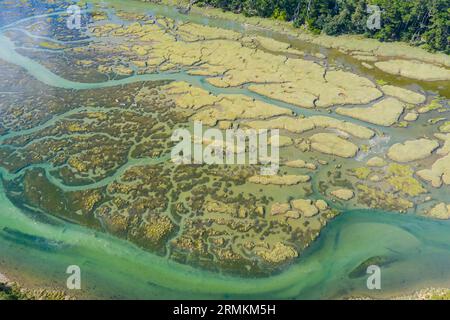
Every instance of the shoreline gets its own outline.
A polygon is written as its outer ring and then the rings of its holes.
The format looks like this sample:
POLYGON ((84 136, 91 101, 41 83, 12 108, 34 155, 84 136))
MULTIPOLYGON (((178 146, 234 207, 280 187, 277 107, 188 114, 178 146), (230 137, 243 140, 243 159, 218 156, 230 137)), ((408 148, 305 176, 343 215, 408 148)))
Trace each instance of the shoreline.
MULTIPOLYGON (((39 287, 41 286, 36 287, 27 282, 25 279, 17 280, 12 280, 6 276, 3 270, 0 270, 0 300, 8 300, 15 295, 20 294, 19 300, 76 300, 77 297, 69 295, 63 290, 57 288, 39 287), (12 290, 13 293, 6 293, 6 297, 2 295, 7 288, 12 290)), ((377 297, 363 296, 353 296, 347 297, 343 296, 337 299, 340 300, 450 300, 450 288, 440 287, 426 287, 404 292, 401 294, 377 297)), ((85 298, 89 300, 94 298, 87 296, 85 298)))
MULTIPOLYGON (((107 0, 108 5, 117 9, 141 12, 149 10, 151 14, 165 8, 176 12, 177 17, 182 21, 190 15, 200 24, 209 23, 200 21, 209 19, 219 21, 225 25, 219 27, 229 30, 235 30, 236 26, 242 32, 250 34, 255 33, 269 38, 273 37, 278 41, 291 44, 296 42, 295 48, 307 46, 310 55, 321 57, 328 56, 332 59, 343 59, 344 64, 354 65, 356 74, 367 74, 373 81, 377 80, 391 82, 397 81, 406 87, 413 88, 417 85, 424 90, 429 91, 446 98, 450 98, 450 90, 446 85, 446 81, 450 81, 450 56, 441 52, 433 53, 422 48, 413 46, 403 42, 384 42, 359 35, 342 35, 338 36, 316 35, 303 28, 295 28, 290 22, 280 21, 269 18, 249 17, 209 6, 193 6, 189 14, 183 14, 178 10, 189 3, 185 0, 136 0, 129 6, 124 8, 122 0, 107 0)), ((94 5, 93 9, 101 9, 101 0, 92 0, 88 2, 94 5)))
MULTIPOLYGON (((450 67, 450 56, 440 52, 429 52, 422 48, 410 45, 405 42, 382 42, 376 39, 370 38, 355 34, 332 36, 322 34, 316 35, 302 28, 295 28, 291 22, 253 16, 249 17, 209 6, 200 7, 195 5, 191 8, 191 12, 200 15, 210 18, 216 18, 228 20, 248 25, 265 30, 275 32, 294 37, 300 40, 331 49, 337 49, 344 53, 348 53, 352 51, 371 53, 372 55, 387 58, 403 58, 409 60, 418 60, 426 63, 450 67)), ((143 2, 178 7, 182 4, 188 5, 189 1, 183 0, 160 0, 156 1, 148 0, 137 0, 143 2)))
MULTIPOLYGON (((404 294, 391 296, 386 297, 386 300, 450 300, 450 288, 445 288, 428 287, 420 289, 404 294)), ((367 297, 365 296, 361 296, 359 297, 350 297, 345 300, 383 300, 383 299, 367 297)))
POLYGON ((2 273, 0 271, 0 284, 9 283, 11 280, 2 273))
POLYGON ((75 300, 76 298, 70 295, 64 290, 54 287, 50 287, 33 284, 30 280, 25 279, 25 277, 19 279, 16 277, 11 277, 9 272, 7 277, 2 267, 0 274, 0 301, 5 300, 75 300))

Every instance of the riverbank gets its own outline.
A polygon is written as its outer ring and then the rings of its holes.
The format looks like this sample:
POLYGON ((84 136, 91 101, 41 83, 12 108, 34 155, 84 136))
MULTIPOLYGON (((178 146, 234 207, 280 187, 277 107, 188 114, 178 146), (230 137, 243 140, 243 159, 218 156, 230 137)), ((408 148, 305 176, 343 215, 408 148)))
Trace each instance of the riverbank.
MULTIPOLYGON (((443 53, 432 53, 421 48, 412 46, 402 42, 381 42, 375 39, 367 38, 357 35, 328 36, 323 34, 317 35, 302 28, 295 28, 291 22, 275 20, 275 19, 255 17, 249 17, 220 9, 207 6, 198 7, 194 5, 190 12, 212 18, 216 18, 225 19, 256 27, 278 32, 312 43, 329 48, 337 49, 346 53, 355 51, 355 56, 359 55, 368 56, 377 56, 385 58, 403 58, 409 60, 417 60, 428 63, 441 65, 446 67, 450 67, 450 56, 443 53)), ((150 0, 140 0, 142 1, 169 5, 172 6, 188 6, 189 1, 185 0, 162 0, 158 1, 150 0)))
MULTIPOLYGON (((443 53, 433 53, 419 47, 415 47, 403 42, 382 42, 378 40, 364 37, 360 35, 329 36, 322 34, 315 34, 303 28, 295 28, 291 22, 253 16, 250 17, 213 7, 209 6, 201 6, 195 5, 191 8, 190 13, 198 14, 207 18, 222 19, 235 22, 240 23, 249 28, 253 27, 272 32, 276 32, 291 36, 318 45, 330 48, 340 49, 344 51, 358 51, 370 53, 386 57, 402 57, 432 63, 440 64, 444 66, 450 67, 450 57, 443 53)), ((171 6, 182 9, 188 7, 190 1, 186 0, 135 0, 140 2, 171 6)), ((109 0, 108 3, 117 4, 121 0, 109 0)), ((100 3, 103 1, 93 0, 88 2, 96 3, 100 3)))

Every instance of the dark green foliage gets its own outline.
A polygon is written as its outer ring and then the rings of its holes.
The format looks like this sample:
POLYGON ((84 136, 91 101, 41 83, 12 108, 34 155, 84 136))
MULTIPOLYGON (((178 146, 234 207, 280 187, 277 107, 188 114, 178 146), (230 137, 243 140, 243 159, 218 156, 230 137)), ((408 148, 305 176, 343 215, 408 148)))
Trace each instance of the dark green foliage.
POLYGON ((450 12, 450 0, 202 0, 198 2, 251 16, 271 17, 280 20, 292 21, 296 27, 304 26, 316 33, 322 32, 330 35, 347 34, 362 34, 384 41, 404 41, 415 45, 422 46, 431 51, 443 51, 450 54, 449 38, 450 12), (381 29, 369 30, 366 23, 370 15, 367 11, 367 5, 378 5, 381 9, 381 29))

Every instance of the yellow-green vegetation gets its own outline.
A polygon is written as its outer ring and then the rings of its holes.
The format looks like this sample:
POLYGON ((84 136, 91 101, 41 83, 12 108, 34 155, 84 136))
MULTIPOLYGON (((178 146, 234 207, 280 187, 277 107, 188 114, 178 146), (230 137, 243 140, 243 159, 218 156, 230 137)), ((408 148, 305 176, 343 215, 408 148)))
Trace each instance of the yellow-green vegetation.
POLYGON ((447 289, 442 292, 438 292, 433 294, 430 299, 431 300, 450 300, 450 289, 447 289))
MULTIPOLYGON (((403 212, 415 206, 417 197, 427 190, 414 177, 414 169, 429 168, 428 156, 441 156, 428 171, 420 170, 422 179, 442 184, 449 181, 448 160, 449 141, 443 134, 411 148, 407 142, 391 150, 390 160, 403 162, 405 155, 416 162, 411 167, 385 161, 390 138, 398 133, 404 138, 409 132, 431 137, 438 122, 430 121, 417 131, 426 115, 417 121, 419 104, 424 104, 428 96, 419 89, 404 89, 390 76, 392 84, 356 73, 320 53, 259 35, 252 35, 161 17, 149 19, 144 15, 117 11, 116 15, 130 23, 111 23, 103 13, 93 13, 94 23, 88 26, 94 40, 65 49, 63 55, 55 51, 51 63, 42 63, 58 76, 80 82, 106 81, 110 79, 138 80, 141 75, 156 74, 182 80, 172 81, 143 81, 110 88, 87 90, 66 90, 47 87, 11 65, 1 64, 0 92, 13 90, 19 84, 37 90, 16 95, 2 94, 0 101, 0 135, 9 134, 0 144, 0 164, 13 179, 4 181, 9 198, 38 212, 42 211, 113 234, 170 259, 213 270, 258 276, 276 272, 300 256, 338 211, 330 204, 376 208, 403 212), (172 147, 171 134, 177 128, 192 128, 193 121, 201 121, 208 126, 220 129, 279 129, 281 170, 275 176, 260 176, 260 166, 176 165, 169 160, 172 147), (364 168, 362 161, 368 154, 373 156, 364 168), (74 61, 70 68, 66 67, 67 60, 74 61), (408 114, 398 122, 406 108, 408 114), (331 202, 317 199, 328 196, 331 202), (350 117, 374 124, 364 124, 350 117)), ((338 49, 361 61, 381 62, 381 68, 388 68, 384 61, 397 57, 396 46, 385 45, 389 52, 383 52, 371 41, 362 40, 361 49, 348 38, 335 39, 320 36, 310 41, 338 49)), ((426 55, 422 59, 440 69, 445 69, 442 57, 426 55)), ((401 60, 419 54, 402 48, 401 60)), ((430 105, 439 104, 428 109, 440 111, 444 105, 435 99, 430 105)), ((284 19, 284 13, 278 10, 273 18, 284 19)), ((43 58, 37 53, 29 53, 37 60, 43 58)), ((443 123, 441 133, 446 132, 447 123, 443 123)))
MULTIPOLYGON (((174 260, 215 270, 265 276, 295 259, 318 235, 327 222, 339 213, 323 202, 310 202, 308 207, 298 208, 291 206, 289 196, 307 199, 311 188, 310 176, 298 171, 315 168, 313 164, 305 161, 304 168, 290 167, 296 173, 274 176, 272 183, 262 184, 251 183, 250 179, 268 179, 258 175, 260 167, 176 165, 164 159, 170 152, 172 130, 176 127, 187 127, 194 112, 210 107, 208 100, 228 107, 227 97, 213 96, 182 83, 165 83, 137 84, 102 90, 79 92, 66 107, 64 117, 32 132, 6 139, 5 143, 19 148, 1 148, 3 165, 11 172, 20 171, 28 161, 38 164, 49 163, 54 169, 25 169, 23 178, 7 184, 9 198, 19 197, 27 206, 86 225, 107 231, 174 260), (278 201, 283 201, 289 205, 288 211, 274 215, 270 214, 273 189, 292 188, 286 193, 275 192, 278 201), (202 101, 207 101, 203 107, 195 108, 202 101), (192 93, 192 101, 187 98, 187 92, 192 93), (65 190, 65 185, 70 185, 74 190, 65 190), (78 108, 88 103, 89 108, 78 108), (95 183, 99 188, 89 186, 95 183)), ((39 116, 39 110, 53 107, 50 99, 45 105, 37 103, 29 110, 39 116)), ((4 118, 4 125, 14 126, 16 117, 4 118)), ((337 121, 340 126, 353 130, 353 126, 337 121)), ((31 117, 30 127, 37 126, 36 119, 31 117)), ((12 100, 0 102, 12 106, 16 104, 12 100)), ((277 108, 278 112, 286 113, 285 109, 277 108)), ((367 133, 362 126, 358 132, 367 133)), ((261 114, 267 114, 271 110, 263 110, 261 114)), ((24 116, 29 109, 23 108, 24 116)), ((259 106, 254 111, 260 113, 259 106)))
POLYGON ((432 111, 438 110, 438 109, 442 108, 442 103, 441 105, 442 99, 441 97, 436 97, 438 98, 434 98, 430 103, 423 107, 418 110, 419 113, 426 113, 432 111))
POLYGON ((413 176, 414 172, 409 166, 393 163, 388 166, 387 171, 387 177, 386 181, 393 187, 395 191, 411 196, 416 196, 426 192, 426 191, 422 186, 420 182, 416 180, 413 176))
POLYGON ((91 13, 91 17, 96 21, 104 20, 108 18, 107 14, 103 12, 99 11, 94 11, 92 12, 91 13))
POLYGON ((220 95, 216 96, 202 89, 191 86, 184 82, 176 82, 170 84, 163 88, 176 102, 180 108, 195 110, 195 114, 190 118, 194 121, 200 121, 205 125, 214 126, 219 121, 243 119, 264 119, 284 115, 290 115, 291 111, 252 99, 243 95, 220 95))
MULTIPOLYGON (((272 98, 309 108, 318 107, 328 107, 338 104, 359 104, 368 103, 383 95, 370 80, 342 70, 328 70, 324 78, 324 66, 299 58, 281 56, 253 48, 251 41, 236 32, 188 23, 180 23, 176 29, 170 27, 174 25, 173 20, 163 19, 169 27, 159 24, 140 24, 136 23, 126 26, 112 24, 100 25, 92 28, 92 32, 103 39, 113 38, 124 43, 120 46, 110 45, 108 49, 129 59, 146 61, 146 67, 139 71, 140 73, 153 72, 157 70, 167 71, 182 68, 187 69, 189 74, 213 76, 206 81, 217 87, 235 87, 248 84, 250 90, 272 98)), ((108 67, 109 63, 103 63, 102 67, 108 67)), ((272 46, 275 40, 271 40, 272 46)))
POLYGON ((362 204, 364 204, 371 208, 378 208, 387 210, 391 211, 404 212, 409 209, 413 207, 413 203, 405 199, 396 196, 390 193, 387 193, 383 190, 377 187, 371 187, 367 185, 359 184, 357 185, 358 193, 358 201, 362 204))
POLYGON ((286 260, 290 260, 298 256, 298 254, 295 249, 282 243, 278 242, 271 248, 258 248, 255 250, 256 254, 260 256, 268 262, 277 264, 286 260))
POLYGON ((407 128, 409 125, 410 124, 406 121, 399 121, 396 125, 396 127, 403 128, 407 128))
POLYGON ((353 172, 358 179, 363 180, 367 179, 368 177, 371 173, 371 169, 366 167, 361 167, 353 169, 353 172))
POLYGON ((306 175, 287 175, 283 176, 275 175, 269 175, 265 176, 257 175, 249 178, 248 181, 252 183, 258 184, 269 185, 267 184, 282 185, 295 185, 300 183, 304 183, 310 181, 310 176, 306 175))
POLYGON ((382 79, 377 79, 376 82, 379 86, 385 86, 389 84, 388 82, 382 79))
POLYGON ((43 41, 39 43, 39 46, 43 48, 50 49, 62 49, 65 47, 63 46, 58 44, 58 43, 46 41, 43 41))
POLYGON ((51 289, 42 289, 44 288, 36 289, 32 289, 26 288, 22 286, 16 282, 11 281, 3 282, 0 281, 0 301, 3 300, 73 300, 74 298, 70 296, 66 293, 64 291, 51 289))
POLYGON ((160 242, 163 238, 173 230, 174 226, 170 219, 168 217, 164 216, 165 217, 152 217, 148 220, 149 224, 146 229, 146 233, 145 234, 146 238, 155 243, 156 243, 160 242))
POLYGON ((368 167, 360 167, 347 170, 349 174, 355 177, 357 181, 352 183, 356 185, 357 193, 357 202, 371 208, 378 208, 387 210, 404 212, 413 207, 418 196, 427 192, 423 185, 414 177, 414 170, 408 165, 393 163, 387 164, 385 160, 379 157, 373 157, 367 161, 368 167))
POLYGON ((443 133, 450 133, 450 121, 448 121, 444 123, 439 127, 439 131, 443 133))

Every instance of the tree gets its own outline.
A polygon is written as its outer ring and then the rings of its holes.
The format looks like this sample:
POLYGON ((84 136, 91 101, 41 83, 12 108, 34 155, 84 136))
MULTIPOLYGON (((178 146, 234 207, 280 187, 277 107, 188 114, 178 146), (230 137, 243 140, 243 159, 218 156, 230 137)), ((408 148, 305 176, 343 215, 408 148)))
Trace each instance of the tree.
POLYGON ((235 12, 241 12, 248 16, 270 17, 281 20, 291 21, 297 27, 304 26, 314 32, 318 33, 322 32, 333 35, 344 34, 363 34, 367 36, 376 38, 382 41, 402 41, 421 46, 433 51, 438 50, 449 53, 449 33, 450 15, 449 0, 199 0, 199 2, 235 12), (366 24, 368 17, 367 8, 368 4, 380 6, 382 13, 382 25, 380 30, 368 30, 366 24))

